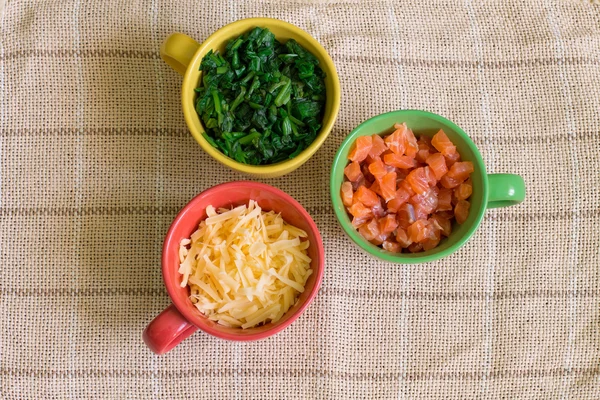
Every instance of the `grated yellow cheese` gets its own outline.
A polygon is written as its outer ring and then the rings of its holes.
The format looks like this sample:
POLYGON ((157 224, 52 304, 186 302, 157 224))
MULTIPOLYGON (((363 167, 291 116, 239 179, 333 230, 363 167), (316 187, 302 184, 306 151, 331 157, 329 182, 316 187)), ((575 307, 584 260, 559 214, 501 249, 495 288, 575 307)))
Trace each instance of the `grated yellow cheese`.
POLYGON ((179 253, 180 265, 179 272, 182 276, 181 287, 190 286, 190 301, 206 316, 224 326, 246 329, 270 322, 276 322, 293 306, 312 272, 310 268, 311 259, 307 254, 309 244, 306 232, 285 222, 278 213, 262 211, 256 202, 251 200, 248 204, 229 209, 216 209, 209 205, 206 210, 207 217, 189 239, 183 239, 180 244, 179 253))

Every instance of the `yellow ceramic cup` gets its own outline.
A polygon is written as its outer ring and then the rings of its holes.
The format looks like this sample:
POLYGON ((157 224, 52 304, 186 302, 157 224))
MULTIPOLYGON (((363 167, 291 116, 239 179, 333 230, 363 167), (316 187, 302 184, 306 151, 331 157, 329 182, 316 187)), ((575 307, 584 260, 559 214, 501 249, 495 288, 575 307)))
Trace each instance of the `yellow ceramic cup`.
POLYGON ((280 176, 288 173, 296 169, 306 162, 321 146, 330 132, 337 117, 340 105, 340 84, 334 63, 323 47, 312 37, 308 33, 293 25, 276 19, 264 18, 251 18, 234 22, 219 29, 201 44, 183 33, 173 33, 163 43, 160 50, 161 58, 175 70, 184 76, 182 87, 182 102, 184 117, 192 135, 204 150, 215 159, 225 165, 235 170, 259 177, 267 178, 280 176), (224 52, 227 42, 247 32, 255 27, 268 28, 280 42, 284 42, 292 38, 319 59, 320 66, 325 73, 326 99, 325 109, 321 130, 311 145, 292 159, 274 164, 258 166, 240 163, 229 157, 210 145, 202 135, 204 129, 195 110, 195 90, 201 78, 200 63, 207 52, 212 49, 224 52))

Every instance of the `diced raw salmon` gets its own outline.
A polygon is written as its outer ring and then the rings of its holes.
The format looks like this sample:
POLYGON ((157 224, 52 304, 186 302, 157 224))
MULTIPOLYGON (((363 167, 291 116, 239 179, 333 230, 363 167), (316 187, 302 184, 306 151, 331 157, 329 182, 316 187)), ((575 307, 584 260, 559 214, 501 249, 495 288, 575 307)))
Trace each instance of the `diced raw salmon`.
POLYGON ((446 174, 440 180, 441 185, 445 188, 450 189, 457 187, 457 186, 462 182, 451 177, 446 174))
POLYGON ((411 197, 409 201, 414 206, 420 205, 424 209, 427 214, 431 214, 437 209, 438 205, 438 194, 439 190, 435 186, 426 192, 422 194, 417 194, 411 197))
POLYGON ((371 219, 367 224, 363 225, 359 231, 363 237, 370 241, 381 235, 381 231, 379 229, 379 225, 377 220, 375 219, 371 219))
POLYGON ((364 205, 371 208, 380 203, 378 195, 374 192, 365 186, 360 186, 354 194, 354 201, 360 202, 364 205))
POLYGON ((471 196, 472 192, 472 185, 470 179, 469 179, 463 183, 461 183, 458 187, 454 189, 454 193, 457 199, 460 200, 465 200, 469 198, 471 196))
POLYGON ((368 241, 371 241, 375 236, 371 234, 371 231, 367 228, 368 224, 362 224, 358 229, 359 234, 368 241))
POLYGON ((380 235, 376 237, 371 240, 370 239, 370 243, 375 244, 373 245, 379 246, 383 244, 383 243, 386 239, 387 238, 380 235))
POLYGON ((375 135, 358 138, 349 156, 352 160, 343 172, 349 181, 343 182, 341 190, 342 202, 353 217, 352 224, 366 240, 391 252, 416 252, 430 250, 438 246, 442 238, 451 235, 453 221, 464 223, 468 217, 470 205, 469 199, 473 189, 470 176, 475 166, 470 162, 462 162, 456 147, 441 129, 433 138, 422 135, 418 140, 405 124, 394 124, 394 132, 386 136, 375 135))
POLYGON ((381 178, 379 183, 381 191, 381 194, 385 201, 387 202, 395 198, 396 194, 396 172, 389 172, 381 178))
POLYGON ((415 212, 413 205, 408 203, 403 203, 399 208, 396 214, 399 223, 399 227, 406 229, 412 224, 416 221, 415 212))
POLYGON ((380 231, 385 234, 393 232, 398 226, 398 223, 396 219, 396 215, 394 214, 389 214, 384 217, 380 218, 378 222, 380 231))
POLYGON ((412 244, 405 229, 401 228, 397 228, 396 239, 396 240, 400 245, 402 248, 406 248, 411 244, 412 244))
POLYGON ((405 140, 405 154, 410 157, 415 157, 418 151, 418 146, 416 138, 413 133, 412 130, 408 129, 405 132, 404 136, 405 140))
POLYGON ((398 155, 404 155, 405 149, 404 131, 407 129, 405 124, 404 124, 397 128, 395 125, 396 130, 385 138, 384 141, 388 148, 393 152, 398 155))
POLYGON ((369 154, 371 150, 372 146, 372 136, 361 136, 356 139, 353 147, 348 156, 349 160, 356 162, 360 162, 364 160, 369 154))
POLYGON ((368 164, 364 163, 361 166, 361 171, 366 181, 369 185, 372 184, 375 179, 375 177, 371 174, 370 170, 369 172, 368 164))
POLYGON ((437 184, 438 180, 437 180, 433 171, 429 166, 424 166, 425 173, 428 183, 430 187, 435 187, 437 184))
POLYGON ((448 171, 447 176, 461 182, 465 181, 470 175, 474 171, 474 167, 472 162, 468 161, 461 162, 457 162, 452 165, 448 171))
POLYGON ((387 207, 390 212, 397 212, 400 206, 406 202, 407 202, 410 197, 409 193, 402 187, 400 187, 396 192, 394 199, 393 199, 388 202, 387 203, 387 207))
POLYGON ((452 203, 452 191, 451 189, 441 188, 440 190, 439 188, 438 199, 438 205, 436 210, 439 211, 449 211, 453 210, 452 203))
POLYGON ((351 182, 353 190, 357 190, 360 186, 365 186, 367 183, 364 177, 365 176, 360 176, 358 180, 354 182, 351 182))
POLYGON ((345 167, 344 172, 345 176, 347 177, 349 181, 354 182, 358 181, 360 177, 364 176, 363 175, 361 171, 360 164, 357 162, 351 162, 345 167))
POLYGON ((387 171, 385 164, 379 159, 376 159, 373 163, 369 164, 369 170, 373 176, 377 179, 382 177, 388 173, 388 169, 387 171))
POLYGON ((434 214, 433 214, 429 220, 432 225, 439 229, 442 235, 447 237, 449 236, 451 232, 452 226, 451 220, 443 217, 443 216, 438 213, 434 214))
POLYGON ((405 181, 407 181, 415 192, 419 194, 426 192, 429 188, 429 177, 424 167, 413 169, 406 178, 405 181))
POLYGON ((381 197, 382 197, 382 194, 379 181, 377 180, 376 180, 371 184, 372 185, 368 188, 377 194, 381 197))
POLYGON ((405 179, 398 185, 398 186, 404 189, 409 195, 410 196, 414 196, 412 195, 416 194, 409 182, 405 179))
POLYGON ((455 218, 457 222, 457 223, 462 224, 467 220, 469 212, 470 206, 470 202, 469 202, 465 200, 460 200, 456 205, 454 211, 455 218))
POLYGON ((397 186, 399 187, 401 183, 406 177, 410 171, 406 169, 396 168, 397 178, 397 186))
POLYGON ((403 169, 407 169, 416 167, 417 163, 415 159, 408 156, 395 154, 396 153, 392 153, 383 155, 383 160, 385 164, 399 168, 403 169))
POLYGON ((423 149, 427 149, 432 153, 437 152, 437 150, 431 145, 432 138, 426 135, 421 135, 417 141, 418 147, 420 150, 423 149))
POLYGON ((431 145, 431 139, 423 134, 417 141, 418 149, 415 159, 421 164, 426 163, 426 160, 431 153, 432 155, 432 151, 436 151, 431 145))
POLYGON ((421 243, 412 243, 408 248, 408 250, 412 253, 417 253, 423 251, 423 247, 421 243))
POLYGON ((381 203, 378 204, 372 207, 373 216, 377 218, 381 218, 387 215, 387 211, 381 203))
POLYGON ((454 216, 453 210, 449 211, 438 211, 435 213, 443 218, 445 218, 451 220, 455 217, 454 216))
POLYGON ((373 216, 372 209, 367 207, 363 204, 359 202, 355 202, 351 205, 353 206, 348 207, 348 210, 352 216, 359 218, 367 217, 371 217, 373 216))
POLYGON ((441 153, 435 153, 428 156, 426 162, 432 170, 435 176, 438 181, 449 171, 446 164, 446 160, 441 153))
POLYGON ((370 220, 370 217, 362 217, 358 218, 354 216, 351 223, 353 227, 357 229, 366 223, 370 220))
POLYGON ((400 244, 394 241, 386 240, 384 240, 382 244, 383 249, 390 252, 397 253, 401 252, 402 248, 400 244))
POLYGON ((374 135, 370 136, 372 137, 372 147, 369 153, 369 156, 373 158, 379 156, 383 153, 388 150, 388 148, 383 138, 379 135, 374 134, 374 135))
POLYGON ((440 230, 436 229, 431 229, 430 234, 426 239, 422 241, 423 249, 423 250, 427 251, 432 249, 438 246, 441 240, 441 235, 440 230))
POLYGON ((443 130, 439 130, 433 137, 431 143, 433 147, 445 156, 456 153, 456 148, 447 136, 443 130))
POLYGON ((452 154, 443 156, 445 157, 447 166, 450 167, 456 162, 461 160, 460 154, 457 152, 452 154))
POLYGON ((427 161, 426 160, 430 154, 429 150, 418 150, 417 155, 416 153, 415 159, 418 163, 423 164, 427 161))
POLYGON ((419 204, 415 204, 417 205, 414 205, 415 216, 416 220, 423 219, 427 219, 429 215, 429 214, 423 205, 419 204))
POLYGON ((353 194, 353 190, 352 185, 349 181, 345 181, 342 185, 341 190, 341 196, 344 206, 350 207, 352 204, 353 194))
POLYGON ((425 240, 429 236, 430 232, 430 227, 428 221, 424 219, 421 219, 416 221, 408 227, 407 231, 409 238, 412 242, 421 242, 425 240))

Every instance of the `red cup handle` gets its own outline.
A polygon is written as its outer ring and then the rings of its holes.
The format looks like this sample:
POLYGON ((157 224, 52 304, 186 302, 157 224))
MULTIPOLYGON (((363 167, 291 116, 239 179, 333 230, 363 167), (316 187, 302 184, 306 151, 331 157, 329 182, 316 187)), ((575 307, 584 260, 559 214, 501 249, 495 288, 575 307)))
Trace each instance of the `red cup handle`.
POLYGON ((145 343, 153 352, 160 355, 169 351, 194 333, 198 328, 188 322, 172 303, 171 305, 155 317, 145 329, 142 336, 145 343))

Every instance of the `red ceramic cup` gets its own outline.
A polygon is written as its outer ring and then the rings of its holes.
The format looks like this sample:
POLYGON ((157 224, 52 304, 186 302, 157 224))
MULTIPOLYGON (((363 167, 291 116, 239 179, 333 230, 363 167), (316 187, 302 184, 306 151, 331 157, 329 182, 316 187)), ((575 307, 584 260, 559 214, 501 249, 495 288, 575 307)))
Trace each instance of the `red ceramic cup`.
POLYGON ((246 181, 236 181, 215 186, 199 194, 182 209, 173 222, 164 241, 162 257, 162 273, 167 291, 173 303, 162 312, 147 326, 142 335, 145 343, 155 353, 164 354, 191 335, 198 329, 222 339, 238 341, 248 341, 264 339, 281 331, 294 322, 313 300, 317 293, 322 280, 324 267, 324 251, 321 237, 315 223, 303 207, 290 196, 280 190, 265 184, 246 181), (189 237, 198 227, 200 221, 206 217, 205 209, 209 204, 216 208, 235 206, 248 203, 252 198, 266 211, 272 210, 281 214, 285 221, 307 232, 310 245, 307 251, 312 260, 311 267, 314 273, 309 277, 304 291, 296 302, 279 321, 254 328, 246 329, 225 327, 205 317, 190 301, 188 287, 180 287, 181 276, 178 272, 179 264, 178 248, 181 240, 189 237))

